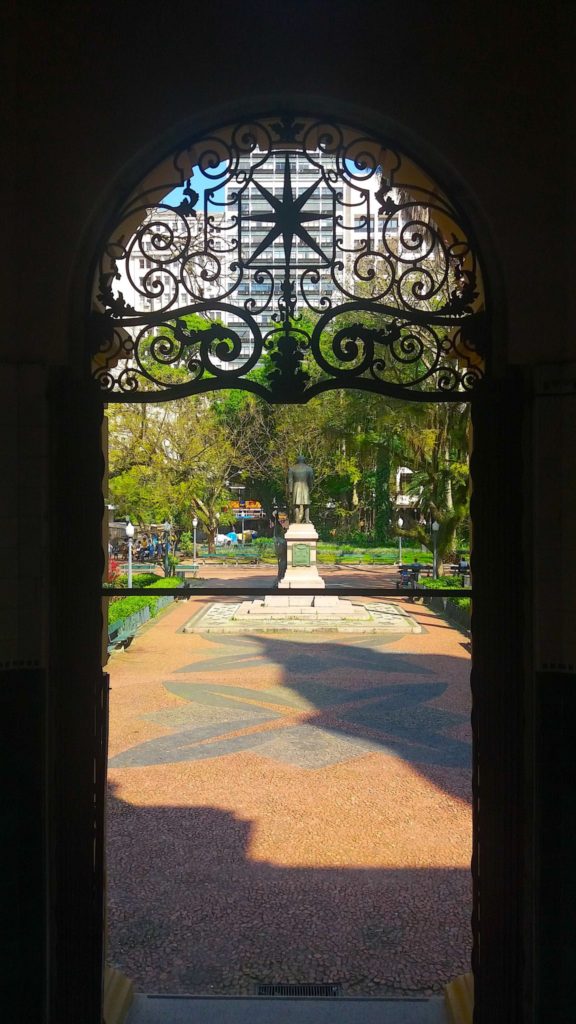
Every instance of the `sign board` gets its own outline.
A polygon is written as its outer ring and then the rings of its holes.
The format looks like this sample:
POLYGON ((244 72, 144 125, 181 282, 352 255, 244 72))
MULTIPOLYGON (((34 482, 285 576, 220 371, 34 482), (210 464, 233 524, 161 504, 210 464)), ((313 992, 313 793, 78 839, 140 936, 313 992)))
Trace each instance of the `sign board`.
POLYGON ((247 499, 246 500, 238 499, 230 501, 229 506, 230 510, 241 509, 255 511, 262 511, 262 506, 259 501, 247 499))
POLYGON ((310 559, 310 545, 303 543, 295 543, 292 547, 292 565, 297 566, 310 567, 311 562, 310 559))
POLYGON ((247 500, 234 500, 230 502, 228 507, 234 515, 236 519, 251 519, 264 518, 266 514, 260 502, 255 500, 245 499, 247 500))

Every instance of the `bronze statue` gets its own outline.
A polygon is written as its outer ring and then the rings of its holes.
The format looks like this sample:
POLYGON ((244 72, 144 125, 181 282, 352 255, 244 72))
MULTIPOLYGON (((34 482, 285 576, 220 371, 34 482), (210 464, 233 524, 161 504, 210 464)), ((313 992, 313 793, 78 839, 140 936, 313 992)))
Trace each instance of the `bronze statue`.
POLYGON ((288 487, 294 518, 295 523, 310 522, 309 514, 310 496, 314 478, 312 467, 307 464, 303 455, 299 455, 295 464, 289 468, 288 481, 288 487))

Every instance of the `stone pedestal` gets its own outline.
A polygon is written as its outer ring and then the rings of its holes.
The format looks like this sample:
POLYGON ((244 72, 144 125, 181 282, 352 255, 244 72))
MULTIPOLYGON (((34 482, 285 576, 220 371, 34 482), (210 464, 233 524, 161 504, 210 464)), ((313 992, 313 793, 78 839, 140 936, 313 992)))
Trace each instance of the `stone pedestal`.
POLYGON ((283 579, 278 584, 279 589, 308 588, 321 590, 325 588, 325 581, 318 575, 316 556, 318 535, 312 523, 292 523, 284 535, 287 543, 287 569, 283 579))

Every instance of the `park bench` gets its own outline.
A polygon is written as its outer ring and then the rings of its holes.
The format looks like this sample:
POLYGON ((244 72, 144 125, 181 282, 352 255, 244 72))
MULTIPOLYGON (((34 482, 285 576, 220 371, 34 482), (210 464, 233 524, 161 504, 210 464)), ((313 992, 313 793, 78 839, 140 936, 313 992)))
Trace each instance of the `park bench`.
POLYGON ((124 627, 124 620, 111 624, 108 629, 108 642, 107 651, 109 653, 116 648, 124 645, 126 641, 132 637, 135 633, 127 631, 124 627))
POLYGON ((261 561, 261 556, 256 552, 235 551, 229 556, 230 560, 234 560, 236 564, 247 563, 259 565, 261 561))
POLYGON ((178 577, 183 579, 187 575, 196 576, 199 568, 199 563, 177 563, 175 569, 175 573, 178 577))
POLYGON ((347 552, 337 552, 335 555, 335 559, 336 563, 340 562, 359 563, 361 560, 361 556, 355 553, 347 552))
POLYGON ((461 567, 459 563, 457 564, 454 563, 444 567, 444 573, 452 577, 460 577, 462 587, 471 587, 471 577, 469 564, 467 562, 465 568, 461 567), (446 568, 449 571, 446 573, 446 568))
POLYGON ((145 607, 121 620, 111 623, 108 628, 108 645, 107 649, 109 653, 116 648, 126 646, 136 633, 139 627, 150 618, 150 609, 145 607))
MULTIPOLYGON (((152 573, 158 566, 159 562, 152 562, 142 563, 132 562, 132 574, 135 575, 141 573, 152 573)), ((118 569, 123 573, 127 573, 128 569, 128 561, 118 562, 118 569)))
POLYGON ((220 552, 203 554, 199 557, 204 561, 217 561, 222 564, 227 563, 241 564, 243 563, 260 564, 261 560, 260 554, 256 552, 246 552, 233 550, 229 550, 221 553, 220 552))

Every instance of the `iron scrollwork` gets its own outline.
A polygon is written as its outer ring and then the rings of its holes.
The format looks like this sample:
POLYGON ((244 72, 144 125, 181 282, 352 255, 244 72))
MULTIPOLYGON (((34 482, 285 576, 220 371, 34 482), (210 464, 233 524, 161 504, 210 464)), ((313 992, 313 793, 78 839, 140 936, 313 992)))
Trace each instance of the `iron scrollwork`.
POLYGON ((353 387, 419 399, 470 397, 483 374, 487 332, 478 259, 452 204, 420 168, 393 148, 345 126, 305 118, 285 117, 232 126, 207 138, 194 140, 174 157, 168 182, 146 186, 127 204, 100 258, 90 322, 94 376, 108 401, 153 401, 225 387, 243 387, 274 401, 304 401, 330 387, 353 387))

